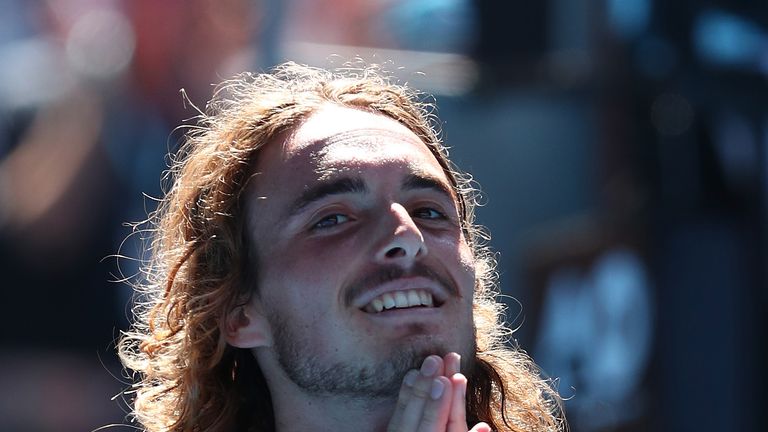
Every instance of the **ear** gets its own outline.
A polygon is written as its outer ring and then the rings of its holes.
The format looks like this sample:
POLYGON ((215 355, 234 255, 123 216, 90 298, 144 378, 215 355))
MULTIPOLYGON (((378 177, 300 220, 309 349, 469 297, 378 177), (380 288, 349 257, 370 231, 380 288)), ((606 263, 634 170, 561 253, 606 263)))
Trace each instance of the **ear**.
POLYGON ((244 305, 237 306, 227 315, 224 325, 224 333, 227 343, 235 347, 242 348, 252 348, 268 346, 272 346, 272 339, 271 330, 267 320, 253 300, 244 305))

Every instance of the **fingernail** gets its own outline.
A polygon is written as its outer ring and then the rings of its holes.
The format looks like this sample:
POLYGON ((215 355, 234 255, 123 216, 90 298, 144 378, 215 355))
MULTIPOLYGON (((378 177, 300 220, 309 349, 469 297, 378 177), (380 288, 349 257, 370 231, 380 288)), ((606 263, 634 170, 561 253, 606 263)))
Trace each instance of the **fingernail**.
POLYGON ((436 379, 434 380, 433 380, 430 392, 430 395, 433 400, 437 400, 438 399, 442 396, 444 389, 445 385, 444 384, 441 380, 437 379, 436 379))
POLYGON ((409 370, 406 374, 404 380, 405 384, 410 387, 412 387, 415 383, 418 375, 418 371, 414 370, 409 370))
POLYGON ((420 370, 424 376, 430 376, 434 375, 437 371, 438 367, 438 363, 436 359, 430 356, 425 359, 420 370))

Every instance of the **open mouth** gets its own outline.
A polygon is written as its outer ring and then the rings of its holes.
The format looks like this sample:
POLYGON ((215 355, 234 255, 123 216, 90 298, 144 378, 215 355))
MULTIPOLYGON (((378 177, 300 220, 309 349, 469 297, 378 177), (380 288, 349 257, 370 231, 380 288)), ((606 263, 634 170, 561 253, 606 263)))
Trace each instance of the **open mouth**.
POLYGON ((409 289, 397 291, 389 292, 380 295, 372 300, 361 309, 368 313, 380 313, 384 311, 398 309, 433 307, 441 306, 435 302, 431 293, 423 289, 409 289))

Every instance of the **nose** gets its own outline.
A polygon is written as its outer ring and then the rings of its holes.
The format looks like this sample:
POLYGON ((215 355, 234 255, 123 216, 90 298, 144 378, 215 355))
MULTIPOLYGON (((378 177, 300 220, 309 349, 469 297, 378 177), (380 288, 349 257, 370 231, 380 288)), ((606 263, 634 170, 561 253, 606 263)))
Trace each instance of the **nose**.
POLYGON ((392 203, 387 214, 387 219, 395 221, 393 230, 391 223, 384 223, 387 227, 385 236, 377 250, 375 258, 379 262, 383 264, 391 264, 395 263, 408 264, 417 258, 427 254, 427 248, 422 234, 411 216, 403 206, 396 203, 392 203))

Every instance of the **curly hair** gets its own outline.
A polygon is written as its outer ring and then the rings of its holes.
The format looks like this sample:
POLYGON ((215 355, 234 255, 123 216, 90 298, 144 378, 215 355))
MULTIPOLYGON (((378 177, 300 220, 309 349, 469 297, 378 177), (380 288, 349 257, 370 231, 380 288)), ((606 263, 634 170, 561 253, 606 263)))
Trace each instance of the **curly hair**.
POLYGON ((486 245, 487 237, 473 219, 477 193, 468 176, 460 172, 450 161, 439 136, 439 127, 431 104, 420 93, 396 83, 376 65, 330 71, 286 63, 265 74, 243 74, 220 85, 195 126, 190 128, 167 176, 172 186, 147 221, 151 235, 142 283, 138 283, 133 326, 120 337, 118 352, 126 368, 134 371, 133 417, 148 431, 175 431, 274 430, 270 391, 252 353, 227 345, 222 329, 224 317, 253 293, 254 287, 244 233, 242 193, 251 178, 261 148, 282 132, 294 127, 324 105, 335 104, 385 115, 403 124, 421 138, 439 162, 457 194, 462 227, 476 259, 476 282, 473 309, 476 332, 476 352, 467 393, 468 422, 487 421, 495 431, 552 431, 564 428, 560 398, 547 380, 543 380, 530 358, 511 343, 511 331, 505 323, 496 280, 495 258, 486 245))

